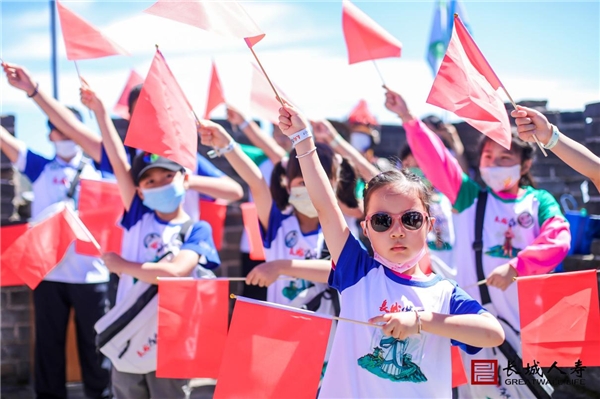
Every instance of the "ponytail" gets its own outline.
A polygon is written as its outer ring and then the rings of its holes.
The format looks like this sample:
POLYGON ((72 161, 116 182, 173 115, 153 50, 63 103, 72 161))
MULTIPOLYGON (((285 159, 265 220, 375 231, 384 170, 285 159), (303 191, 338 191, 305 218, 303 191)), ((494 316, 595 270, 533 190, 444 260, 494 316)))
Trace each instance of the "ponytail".
POLYGON ((342 161, 339 167, 338 182, 337 181, 336 194, 337 198, 343 203, 350 208, 357 208, 359 205, 356 196, 356 192, 357 174, 355 169, 351 163, 346 158, 342 158, 342 161))
POLYGON ((286 181, 286 170, 283 166, 281 161, 275 164, 271 175, 270 188, 271 195, 273 200, 280 211, 284 211, 288 207, 289 203, 289 194, 287 190, 286 181))

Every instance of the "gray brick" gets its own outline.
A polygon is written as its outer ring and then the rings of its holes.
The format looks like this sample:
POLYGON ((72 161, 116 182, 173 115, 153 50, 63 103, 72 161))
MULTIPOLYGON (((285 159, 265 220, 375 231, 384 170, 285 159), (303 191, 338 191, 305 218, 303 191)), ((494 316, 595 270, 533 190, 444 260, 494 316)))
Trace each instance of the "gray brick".
POLYGON ((6 380, 15 379, 16 374, 17 366, 15 362, 5 362, 3 358, 2 364, 0 366, 0 371, 2 383, 3 385, 8 381, 6 380))
POLYGON ((17 323, 30 323, 30 310, 5 310, 0 315, 0 324, 5 325, 11 325, 17 323))
POLYGON ((30 346, 27 342, 27 344, 10 344, 6 345, 2 344, 0 352, 3 360, 9 360, 13 359, 16 360, 29 359, 30 353, 30 346))
POLYGON ((15 309, 13 310, 22 309, 29 309, 31 305, 31 292, 27 287, 26 289, 10 292, 9 298, 8 309, 15 309))
POLYGON ((23 325, 25 326, 17 326, 17 336, 19 340, 24 341, 28 341, 32 339, 32 330, 33 330, 31 326, 23 325))
POLYGON ((31 362, 23 360, 17 364, 16 376, 17 384, 26 384, 30 381, 32 377, 31 362))
POLYGON ((6 344, 14 341, 18 338, 17 337, 15 333, 16 328, 14 327, 9 326, 5 327, 0 328, 0 340, 2 344, 6 344))

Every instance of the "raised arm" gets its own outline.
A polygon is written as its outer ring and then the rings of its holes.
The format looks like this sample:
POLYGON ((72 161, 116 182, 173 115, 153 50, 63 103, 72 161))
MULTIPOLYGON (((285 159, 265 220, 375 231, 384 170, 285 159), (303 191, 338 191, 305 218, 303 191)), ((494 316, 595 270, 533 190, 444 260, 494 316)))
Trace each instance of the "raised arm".
POLYGON ((105 150, 117 180, 123 204, 128 211, 136 192, 136 188, 130 173, 130 166, 124 146, 117 131, 102 102, 89 87, 86 85, 80 89, 81 99, 82 103, 94 112, 100 129, 105 150))
POLYGON ((10 85, 25 92, 28 97, 32 98, 48 117, 51 122, 59 131, 82 147, 83 150, 95 161, 99 163, 101 159, 101 139, 90 130, 81 122, 75 116, 71 111, 41 89, 26 69, 20 66, 13 64, 4 63, 3 66, 10 85))
POLYGON ((519 135, 524 141, 535 142, 533 136, 536 135, 542 144, 546 146, 552 141, 553 146, 548 148, 553 152, 562 160, 578 172, 589 178, 596 187, 600 190, 600 157, 594 154, 587 148, 561 133, 557 129, 557 137, 553 135, 553 128, 544 115, 537 111, 523 106, 518 106, 518 110, 511 111, 511 115, 515 118, 519 135))
POLYGON ((320 283, 328 283, 329 275, 331 271, 331 261, 327 260, 318 260, 281 259, 263 263, 254 267, 246 277, 246 284, 251 285, 257 285, 261 287, 268 287, 281 276, 288 276, 307 280, 320 283))
POLYGON ((21 141, 12 136, 4 127, 0 126, 0 150, 7 156, 11 163, 16 163, 19 155, 19 152, 25 150, 25 144, 21 141))
POLYGON ((267 156, 274 165, 280 162, 282 158, 286 156, 286 152, 282 147, 278 145, 274 138, 263 133, 259 127, 254 121, 245 119, 241 112, 232 106, 227 104, 227 120, 233 125, 238 126, 254 146, 260 148, 267 156))
MULTIPOLYGON (((333 260, 336 264, 350 233, 342 212, 338 205, 336 197, 326 173, 318 158, 315 143, 311 137, 295 143, 295 146, 305 184, 312 202, 318 212, 318 218, 324 233, 325 239, 333 260)), ((310 128, 308 123, 293 106, 287 105, 280 109, 279 126, 283 133, 289 137, 299 132, 310 128)))
POLYGON ((210 197, 222 199, 230 202, 240 200, 243 196, 243 190, 240 184, 228 176, 215 177, 195 175, 189 175, 188 180, 189 188, 210 197))
POLYGON ((257 210, 259 220, 264 229, 268 229, 269 217, 273 199, 272 198, 269 187, 260 170, 232 139, 222 126, 208 120, 203 120, 199 122, 198 130, 202 144, 217 149, 226 149, 231 144, 230 150, 223 155, 238 174, 248 185, 253 195, 257 210))

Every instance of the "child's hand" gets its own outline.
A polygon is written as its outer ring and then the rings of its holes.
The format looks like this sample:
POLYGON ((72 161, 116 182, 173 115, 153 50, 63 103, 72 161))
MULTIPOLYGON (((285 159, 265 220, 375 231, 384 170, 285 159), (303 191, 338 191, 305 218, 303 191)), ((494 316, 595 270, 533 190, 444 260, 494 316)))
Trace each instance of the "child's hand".
POLYGON ((96 94, 89 86, 86 81, 82 79, 82 85, 80 89, 80 95, 82 104, 94 112, 99 112, 103 110, 103 104, 96 94))
POLYGON ((238 125, 242 124, 245 120, 245 119, 241 112, 232 106, 228 104, 227 105, 227 120, 233 125, 238 125))
POLYGON ((315 139, 316 142, 320 142, 328 144, 332 142, 338 134, 336 130, 331 124, 330 122, 326 120, 311 122, 315 139))
POLYGON ((215 148, 223 148, 227 146, 231 141, 231 137, 225 130, 222 126, 216 123, 212 122, 208 120, 202 120, 197 123, 197 131, 200 137, 201 141, 203 145, 215 148))
POLYGON ((8 83, 12 86, 18 89, 25 91, 30 96, 35 90, 36 86, 35 82, 26 69, 14 64, 4 63, 2 65, 5 73, 7 77, 8 83))
POLYGON ((549 142, 552 135, 552 127, 545 116, 536 110, 521 106, 517 106, 519 109, 511 111, 511 115, 515 120, 519 137, 523 140, 529 142, 536 142, 532 135, 536 135, 542 144, 546 144, 549 142))
POLYGON ((385 104, 386 108, 392 112, 396 113, 402 120, 406 122, 412 119, 412 116, 405 101, 401 95, 395 92, 385 86, 383 87, 387 90, 385 94, 385 104))
POLYGON ((417 318, 414 311, 403 311, 405 312, 388 313, 374 317, 369 320, 369 323, 375 324, 380 323, 386 323, 382 327, 385 335, 394 337, 399 340, 404 340, 409 336, 418 333, 418 325, 417 318))
POLYGON ((513 283, 514 279, 518 274, 515 268, 510 265, 511 264, 506 263, 506 264, 496 267, 489 275, 486 280, 487 285, 498 288, 504 291, 513 283))
POLYGON ((280 274, 279 262, 276 259, 275 261, 265 262, 254 267, 246 277, 246 284, 251 285, 257 285, 261 287, 268 287, 279 278, 280 274))
POLYGON ((282 131, 285 135, 289 136, 302 130, 308 128, 308 123, 306 119, 291 105, 285 101, 284 102, 285 106, 279 109, 279 126, 282 131))
POLYGON ((121 273, 123 269, 122 264, 123 266, 124 259, 116 253, 112 252, 108 252, 103 254, 101 258, 106 266, 110 272, 117 274, 121 273))

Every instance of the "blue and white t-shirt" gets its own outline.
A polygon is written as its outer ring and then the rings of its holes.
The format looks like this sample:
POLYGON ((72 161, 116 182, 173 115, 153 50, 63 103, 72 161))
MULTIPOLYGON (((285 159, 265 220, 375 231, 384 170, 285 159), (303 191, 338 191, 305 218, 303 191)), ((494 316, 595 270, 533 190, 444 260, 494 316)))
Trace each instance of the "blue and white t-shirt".
MULTIPOLYGON (((86 162, 81 151, 68 163, 57 157, 50 159, 44 157, 29 150, 22 144, 18 154, 18 158, 14 165, 19 171, 28 177, 31 182, 34 195, 34 200, 32 204, 32 219, 36 220, 49 206, 68 199, 67 194, 82 162, 86 162)), ((86 256, 75 253, 75 241, 69 247, 63 259, 43 280, 49 281, 78 284, 87 283, 102 283, 109 281, 109 272, 100 259, 96 257, 86 256)), ((102 176, 100 171, 91 163, 84 163, 80 179, 100 180, 102 176)), ((78 184, 73 197, 77 205, 80 188, 78 184)))
MULTIPOLYGON (((477 353, 479 349, 444 337, 424 332, 400 340, 384 335, 381 329, 347 322, 339 322, 319 398, 450 398, 452 373, 451 360, 451 345, 458 345, 468 353, 477 353)), ((422 278, 406 278, 398 275, 374 260, 353 236, 349 236, 336 266, 329 276, 330 285, 338 290, 342 297, 341 317, 365 322, 375 316, 385 313, 419 310, 445 314, 478 314, 486 310, 452 282, 435 275, 422 278)))
MULTIPOLYGON (((269 218, 269 225, 266 231, 260 226, 266 261, 270 261, 282 259, 319 259, 323 248, 324 237, 320 228, 311 232, 304 233, 300 230, 300 226, 291 206, 282 213, 273 202, 269 218)), ((280 304, 289 305, 300 292, 313 285, 322 285, 324 290, 328 285, 316 283, 301 279, 279 279, 269 286, 267 292, 267 301, 280 304)))
MULTIPOLYGON (((172 223, 159 219, 155 212, 143 205, 142 200, 136 195, 133 200, 129 211, 124 214, 121 224, 125 230, 122 242, 122 257, 126 260, 139 263, 152 262, 157 262, 162 259, 171 259, 177 255, 181 249, 192 250, 200 255, 203 267, 210 269, 216 268, 221 263, 212 238, 212 229, 206 221, 196 221, 187 232, 182 243, 180 235, 183 223, 172 223)), ((135 282, 132 276, 122 274, 119 283, 117 294, 117 303, 121 301, 135 282)))

